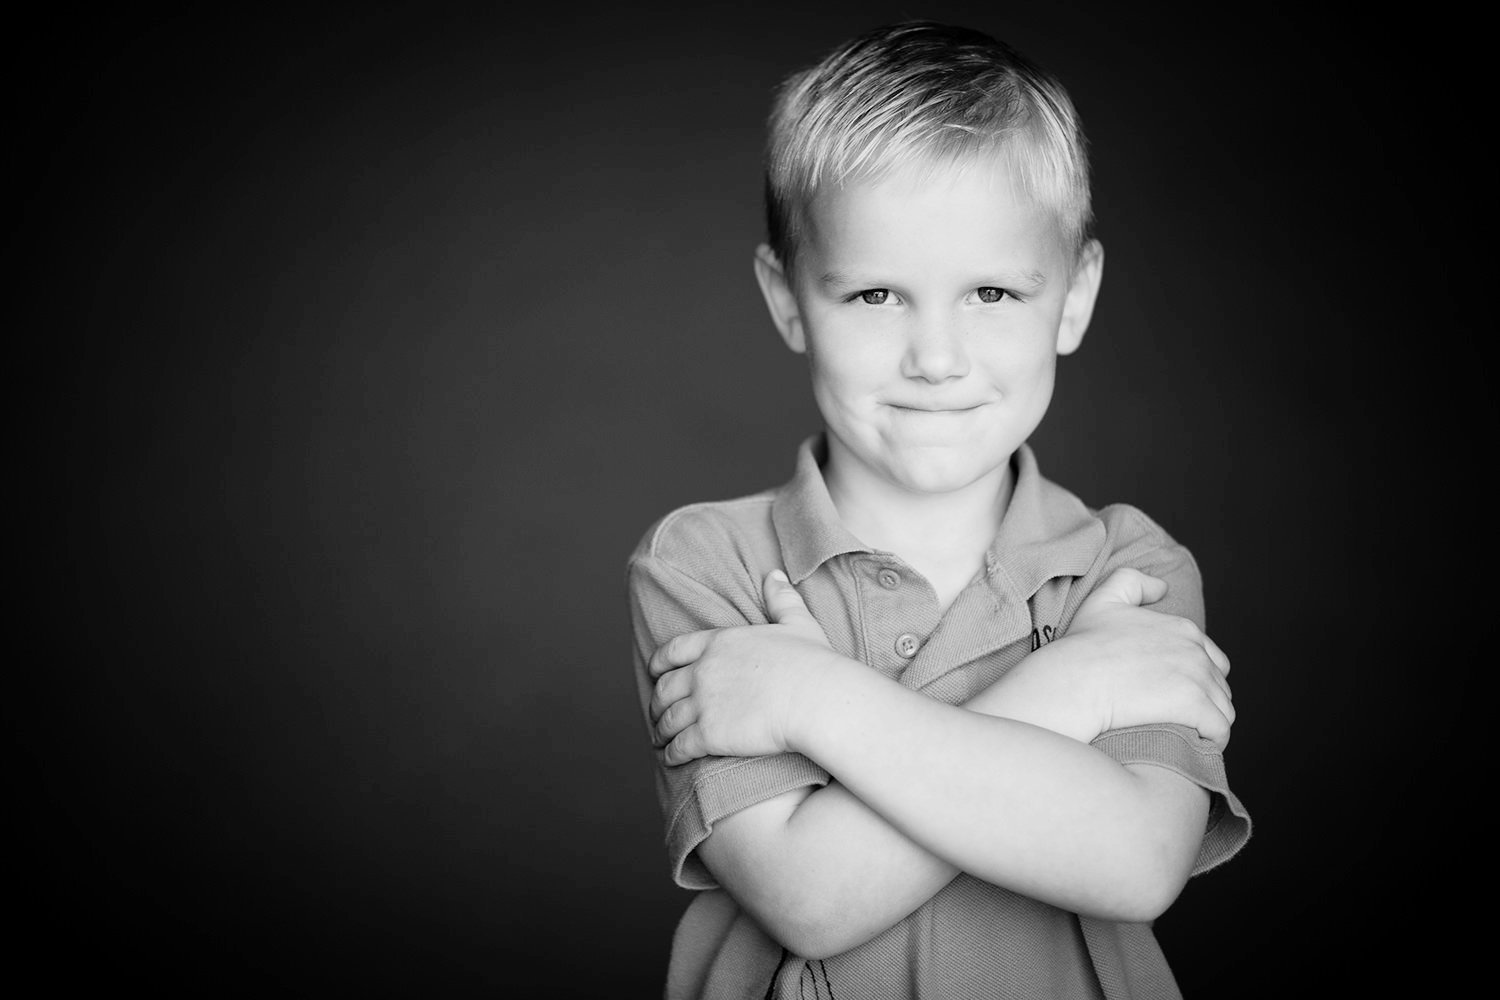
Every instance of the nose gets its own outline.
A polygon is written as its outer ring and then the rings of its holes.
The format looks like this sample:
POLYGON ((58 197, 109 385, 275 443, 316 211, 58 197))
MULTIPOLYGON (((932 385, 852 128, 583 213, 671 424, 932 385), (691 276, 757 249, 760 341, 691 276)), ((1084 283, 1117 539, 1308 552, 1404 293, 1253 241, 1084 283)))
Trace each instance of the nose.
POLYGON ((956 317, 944 313, 916 318, 908 332, 907 348, 903 360, 903 376, 936 384, 968 374, 970 364, 964 336, 956 317))

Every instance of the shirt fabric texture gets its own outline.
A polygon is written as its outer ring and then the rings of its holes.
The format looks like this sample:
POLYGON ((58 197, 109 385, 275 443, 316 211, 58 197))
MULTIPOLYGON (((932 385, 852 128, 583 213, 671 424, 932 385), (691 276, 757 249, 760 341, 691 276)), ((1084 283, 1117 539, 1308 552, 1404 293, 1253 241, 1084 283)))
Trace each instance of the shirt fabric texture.
MULTIPOLYGON (((1152 608, 1205 624, 1201 579, 1192 555, 1143 513, 1122 503, 1095 510, 1041 475, 1028 445, 1013 457, 1014 490, 981 574, 940 614, 935 594, 924 578, 897 556, 866 547, 842 526, 821 476, 822 435, 803 443, 789 484, 744 498, 681 507, 653 525, 630 558, 628 575, 638 689, 644 711, 653 689, 646 665, 656 648, 675 635, 696 630, 767 622, 761 582, 772 569, 784 569, 835 650, 933 698, 956 705, 978 694, 1039 645, 1064 635, 1084 598, 1115 569, 1126 565, 1167 580, 1170 592, 1152 608)), ((666 991, 668 998, 824 998, 830 1000, 1009 998, 1175 998, 1181 995, 1149 924, 1124 924, 1082 917, 960 873, 917 911, 866 943, 824 960, 805 960, 783 950, 722 890, 694 852, 720 818, 781 793, 831 780, 824 769, 797 753, 748 758, 708 757, 670 768, 657 749, 656 781, 671 872, 678 886, 698 891, 680 921, 673 944, 666 991)), ((1193 874, 1204 872, 1233 856, 1250 837, 1250 816, 1228 785, 1222 752, 1190 728, 1166 724, 1104 732, 1092 744, 1119 762, 1167 766, 1211 792, 1211 811, 1193 874)))

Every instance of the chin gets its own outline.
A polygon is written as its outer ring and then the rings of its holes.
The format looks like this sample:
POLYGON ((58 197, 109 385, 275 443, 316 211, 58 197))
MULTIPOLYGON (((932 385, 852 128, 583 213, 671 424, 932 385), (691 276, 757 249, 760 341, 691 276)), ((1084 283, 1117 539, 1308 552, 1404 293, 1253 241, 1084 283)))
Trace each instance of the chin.
POLYGON ((956 492, 971 486, 984 477, 985 471, 969 466, 959 466, 941 463, 924 463, 915 465, 908 465, 896 470, 892 478, 911 492, 927 494, 943 494, 956 492))

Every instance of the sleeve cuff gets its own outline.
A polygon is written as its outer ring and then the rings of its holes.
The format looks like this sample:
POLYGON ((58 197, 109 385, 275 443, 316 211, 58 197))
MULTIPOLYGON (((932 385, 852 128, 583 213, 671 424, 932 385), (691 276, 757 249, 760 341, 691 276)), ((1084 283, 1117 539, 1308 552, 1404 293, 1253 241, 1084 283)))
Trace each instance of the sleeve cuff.
POLYGON ((749 806, 789 791, 808 786, 824 786, 831 780, 827 772, 807 758, 798 754, 780 754, 774 756, 720 759, 695 776, 692 788, 668 823, 667 848, 674 880, 681 887, 692 890, 718 888, 718 883, 694 852, 719 820, 749 806))
POLYGON ((1134 727, 1106 732, 1095 739, 1091 744, 1122 764, 1148 764, 1168 768, 1211 792, 1211 804, 1206 829, 1192 873, 1197 875, 1221 864, 1235 855, 1251 837, 1252 825, 1248 811, 1229 787, 1222 752, 1218 745, 1201 737, 1189 727, 1169 725, 1134 727))

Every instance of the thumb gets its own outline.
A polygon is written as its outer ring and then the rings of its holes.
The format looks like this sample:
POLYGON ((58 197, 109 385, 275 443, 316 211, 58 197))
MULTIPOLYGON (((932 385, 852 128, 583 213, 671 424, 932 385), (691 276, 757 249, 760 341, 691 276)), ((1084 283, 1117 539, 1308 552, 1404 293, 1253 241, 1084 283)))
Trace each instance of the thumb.
POLYGON ((1112 572, 1089 596, 1088 601, 1095 600, 1141 606, 1156 602, 1166 595, 1169 586, 1165 581, 1130 567, 1122 567, 1112 572))
POLYGON ((778 569, 766 575, 763 585, 763 592, 770 621, 778 624, 799 626, 810 625, 821 630, 797 591, 792 585, 784 572, 778 569))

